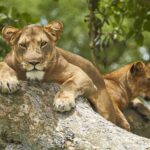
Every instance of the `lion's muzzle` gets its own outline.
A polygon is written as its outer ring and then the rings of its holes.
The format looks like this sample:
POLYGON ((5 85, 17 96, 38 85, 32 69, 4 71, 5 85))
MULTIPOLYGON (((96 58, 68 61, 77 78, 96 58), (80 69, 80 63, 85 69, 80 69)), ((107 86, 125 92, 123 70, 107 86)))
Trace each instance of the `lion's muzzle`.
POLYGON ((43 71, 34 70, 32 71, 27 71, 26 74, 26 78, 29 80, 36 80, 40 81, 44 79, 45 72, 43 71))
POLYGON ((35 66, 41 62, 37 60, 31 60, 29 61, 28 62, 28 63, 34 66, 35 66))
POLYGON ((41 65, 41 62, 37 60, 31 60, 27 62, 25 66, 26 74, 26 78, 29 80, 36 80, 40 81, 43 80, 45 73, 43 70, 44 70, 44 67, 42 63, 41 65))

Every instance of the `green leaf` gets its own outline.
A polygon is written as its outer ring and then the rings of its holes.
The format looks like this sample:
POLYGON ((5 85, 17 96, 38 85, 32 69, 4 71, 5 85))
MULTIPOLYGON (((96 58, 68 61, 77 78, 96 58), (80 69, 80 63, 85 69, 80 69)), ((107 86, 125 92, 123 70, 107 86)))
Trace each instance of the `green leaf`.
POLYGON ((18 18, 19 17, 19 13, 17 9, 15 7, 11 7, 13 8, 10 8, 8 13, 10 18, 18 18))
POLYGON ((0 13, 0 21, 1 21, 7 18, 7 17, 4 13, 0 13))
POLYGON ((6 7, 2 6, 0 6, 0 12, 3 13, 7 13, 8 11, 6 7))
POLYGON ((25 13, 22 14, 22 18, 24 18, 25 19, 27 23, 30 23, 32 19, 30 15, 31 14, 25 13))
POLYGON ((144 22, 143 28, 145 31, 149 31, 150 33, 150 21, 148 20, 144 22))
POLYGON ((119 23, 121 19, 121 15, 120 14, 116 14, 115 13, 114 18, 117 24, 118 23, 119 23))
POLYGON ((127 35, 126 38, 126 40, 130 39, 135 33, 133 30, 130 30, 127 35))
POLYGON ((134 22, 134 26, 133 24, 135 30, 137 31, 141 30, 143 22, 143 18, 139 17, 137 17, 134 22))
POLYGON ((136 33, 135 37, 134 38, 136 42, 139 46, 142 46, 143 45, 144 37, 142 34, 143 33, 136 33))
POLYGON ((147 20, 149 20, 150 18, 150 11, 148 11, 146 15, 147 20))

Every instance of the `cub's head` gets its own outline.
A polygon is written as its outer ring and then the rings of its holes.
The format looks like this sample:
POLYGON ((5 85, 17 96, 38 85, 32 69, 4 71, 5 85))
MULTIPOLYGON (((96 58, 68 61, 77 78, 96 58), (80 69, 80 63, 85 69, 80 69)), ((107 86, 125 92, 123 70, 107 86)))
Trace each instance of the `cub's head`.
POLYGON ((6 41, 12 48, 14 57, 15 59, 22 69, 26 71, 26 75, 28 79, 34 80, 35 79, 42 80, 45 72, 44 72, 50 63, 54 61, 56 55, 55 46, 57 41, 62 33, 63 29, 63 26, 61 22, 57 21, 56 21, 44 26, 32 25, 26 26, 22 29, 18 29, 13 27, 8 26, 3 28, 2 33, 3 37, 6 41))
POLYGON ((131 65, 129 70, 128 79, 128 84, 134 96, 144 96, 144 97, 146 96, 150 98, 150 91, 149 93, 150 89, 150 67, 149 67, 142 62, 140 61, 138 62, 136 62, 131 65))

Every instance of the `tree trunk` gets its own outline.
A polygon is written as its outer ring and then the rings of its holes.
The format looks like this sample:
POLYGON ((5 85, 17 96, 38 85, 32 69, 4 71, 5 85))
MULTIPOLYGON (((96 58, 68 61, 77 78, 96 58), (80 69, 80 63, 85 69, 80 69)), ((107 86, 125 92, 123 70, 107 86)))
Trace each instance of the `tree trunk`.
POLYGON ((11 95, 5 94, 0 94, 0 150, 64 150, 104 150, 108 149, 117 150, 150 150, 150 139, 143 138, 128 132, 116 126, 102 118, 100 115, 93 111, 93 109, 85 98, 78 98, 76 108, 70 112, 62 113, 58 113, 53 110, 53 98, 55 94, 59 89, 59 86, 56 84, 38 83, 34 82, 30 83, 26 82, 22 82, 21 89, 16 93, 11 95))

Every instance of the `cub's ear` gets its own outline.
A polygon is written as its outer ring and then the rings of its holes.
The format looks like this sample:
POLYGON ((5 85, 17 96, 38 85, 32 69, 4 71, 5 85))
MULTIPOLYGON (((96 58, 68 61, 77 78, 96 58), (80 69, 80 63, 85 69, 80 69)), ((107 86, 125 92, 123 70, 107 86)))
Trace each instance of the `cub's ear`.
POLYGON ((14 35, 20 30, 14 27, 8 26, 7 26, 3 28, 2 31, 2 35, 4 39, 5 39, 7 43, 11 44, 12 39, 13 41, 14 35))
POLYGON ((144 70, 145 66, 145 65, 142 61, 138 61, 138 62, 133 63, 130 69, 131 74, 134 75, 142 75, 146 72, 144 72, 145 68, 144 70))
POLYGON ((62 22, 58 21, 55 21, 48 24, 49 25, 44 26, 44 28, 46 31, 47 32, 50 34, 54 41, 57 41, 60 37, 63 31, 63 26, 62 22))

